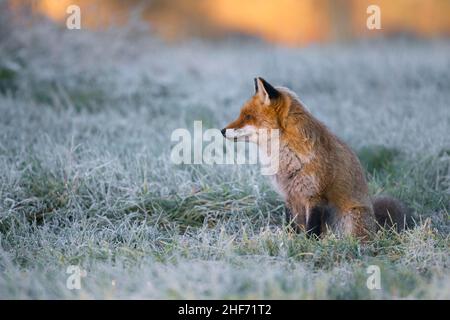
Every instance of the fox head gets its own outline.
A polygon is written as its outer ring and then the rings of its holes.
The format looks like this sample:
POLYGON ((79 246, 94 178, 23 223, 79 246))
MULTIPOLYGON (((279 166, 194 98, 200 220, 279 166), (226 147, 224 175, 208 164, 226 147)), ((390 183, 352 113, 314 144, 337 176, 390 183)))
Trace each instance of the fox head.
POLYGON ((255 93, 242 107, 238 118, 229 124, 221 131, 224 137, 236 141, 246 141, 258 143, 259 129, 265 129, 269 132, 273 129, 283 130, 289 110, 290 100, 288 96, 282 88, 275 88, 262 78, 259 77, 254 79, 255 87, 255 93))

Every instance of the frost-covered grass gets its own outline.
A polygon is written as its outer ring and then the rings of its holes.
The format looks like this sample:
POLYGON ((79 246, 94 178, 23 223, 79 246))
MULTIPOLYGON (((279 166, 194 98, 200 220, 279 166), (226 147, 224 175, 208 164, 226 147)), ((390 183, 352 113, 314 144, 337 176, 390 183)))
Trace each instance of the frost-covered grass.
POLYGON ((263 44, 233 41, 210 44, 195 41, 167 46, 136 27, 100 33, 68 31, 42 22, 31 29, 15 26, 3 17, 12 32, 3 32, 0 43, 0 298, 339 298, 450 298, 449 247, 450 171, 450 41, 378 40, 366 43, 315 46, 299 49, 278 48, 263 44), (402 199, 414 210, 417 227, 403 233, 381 232, 365 246, 352 239, 328 238, 318 241, 294 233, 286 223, 283 204, 255 166, 172 165, 170 161, 170 133, 177 128, 193 129, 193 120, 203 120, 203 128, 220 128, 236 116, 242 103, 253 92, 253 76, 261 75, 274 84, 285 85, 296 91, 313 113, 356 150, 367 168, 372 194, 388 193, 402 199), (80 290, 67 290, 68 265, 79 265, 87 271, 80 290), (366 267, 374 264, 380 266, 382 289, 370 291, 366 286, 366 267))

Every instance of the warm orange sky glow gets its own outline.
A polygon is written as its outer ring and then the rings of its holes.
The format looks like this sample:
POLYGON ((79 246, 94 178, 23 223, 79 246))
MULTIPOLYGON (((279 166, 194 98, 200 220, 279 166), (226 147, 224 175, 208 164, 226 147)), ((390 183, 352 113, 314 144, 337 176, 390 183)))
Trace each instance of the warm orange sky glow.
MULTIPOLYGON (((31 3, 34 12, 43 14, 56 21, 62 22, 67 17, 66 9, 71 3, 81 6, 83 27, 96 28, 126 21, 131 7, 137 4, 142 4, 144 19, 149 21, 157 32, 167 38, 179 38, 188 35, 215 37, 233 32, 260 37, 269 41, 292 45, 376 35, 381 33, 390 34, 397 32, 408 32, 419 36, 450 35, 450 0, 183 0, 164 1, 156 0, 150 2, 135 0, 128 1, 110 0, 89 1, 85 0, 36 0, 31 3), (367 7, 372 4, 378 5, 381 10, 382 30, 372 31, 366 29, 367 7)), ((10 0, 15 5, 31 2, 21 0, 10 0)))
POLYGON ((219 25, 233 30, 257 35, 272 41, 294 44, 300 41, 305 42, 326 40, 329 36, 329 21, 327 17, 327 13, 324 9, 324 3, 320 1, 308 0, 304 1, 290 0, 267 1, 251 0, 244 1, 238 0, 215 0, 206 2, 206 11, 210 20, 219 25))

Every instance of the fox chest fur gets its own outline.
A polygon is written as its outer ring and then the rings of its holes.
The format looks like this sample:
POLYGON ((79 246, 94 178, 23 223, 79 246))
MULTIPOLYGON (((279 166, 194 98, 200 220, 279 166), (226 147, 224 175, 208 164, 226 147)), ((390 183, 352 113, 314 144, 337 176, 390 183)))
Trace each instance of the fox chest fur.
POLYGON ((307 202, 309 198, 314 197, 319 191, 317 180, 316 176, 314 174, 307 172, 307 165, 315 158, 311 155, 307 157, 300 155, 295 152, 286 144, 280 144, 279 157, 279 167, 277 173, 271 176, 270 177, 272 183, 275 190, 286 200, 290 199, 294 196, 307 202))

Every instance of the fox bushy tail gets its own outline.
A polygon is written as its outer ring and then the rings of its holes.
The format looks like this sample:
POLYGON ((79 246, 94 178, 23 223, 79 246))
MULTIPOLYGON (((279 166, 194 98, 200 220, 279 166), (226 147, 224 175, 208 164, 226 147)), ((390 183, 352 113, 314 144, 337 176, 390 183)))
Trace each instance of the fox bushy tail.
POLYGON ((373 199, 373 203, 374 213, 379 226, 385 228, 389 229, 393 227, 399 232, 412 226, 412 218, 410 210, 402 203, 398 200, 394 198, 387 196, 380 196, 373 199))

